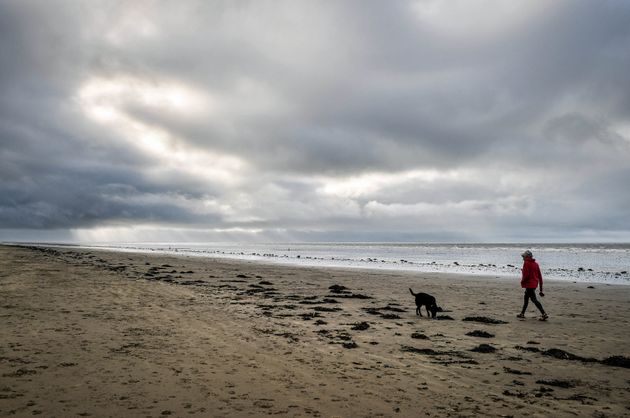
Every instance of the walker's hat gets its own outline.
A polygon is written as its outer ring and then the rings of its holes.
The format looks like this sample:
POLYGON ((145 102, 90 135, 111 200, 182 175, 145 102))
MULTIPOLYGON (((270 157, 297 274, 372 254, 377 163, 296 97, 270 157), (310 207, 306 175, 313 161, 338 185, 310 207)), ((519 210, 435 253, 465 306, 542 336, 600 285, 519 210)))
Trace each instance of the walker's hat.
POLYGON ((521 255, 523 256, 521 257, 533 257, 533 255, 531 251, 529 250, 524 251, 521 255))

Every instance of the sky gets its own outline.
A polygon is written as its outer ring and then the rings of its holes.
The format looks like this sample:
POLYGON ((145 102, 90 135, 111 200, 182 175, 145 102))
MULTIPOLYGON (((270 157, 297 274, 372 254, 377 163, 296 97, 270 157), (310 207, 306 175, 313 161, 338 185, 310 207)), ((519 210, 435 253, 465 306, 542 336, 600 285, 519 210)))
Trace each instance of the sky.
POLYGON ((0 0, 0 241, 111 242, 311 241, 324 242, 630 242, 630 1, 531 0, 297 1, 122 1, 0 0))

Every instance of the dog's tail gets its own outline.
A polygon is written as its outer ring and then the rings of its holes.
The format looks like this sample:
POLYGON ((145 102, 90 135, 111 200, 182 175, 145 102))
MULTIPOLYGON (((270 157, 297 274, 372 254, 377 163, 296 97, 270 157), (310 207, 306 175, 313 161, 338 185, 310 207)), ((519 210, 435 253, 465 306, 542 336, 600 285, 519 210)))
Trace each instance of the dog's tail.
POLYGON ((409 288, 410 293, 414 296, 415 296, 417 295, 413 292, 411 288, 409 288))

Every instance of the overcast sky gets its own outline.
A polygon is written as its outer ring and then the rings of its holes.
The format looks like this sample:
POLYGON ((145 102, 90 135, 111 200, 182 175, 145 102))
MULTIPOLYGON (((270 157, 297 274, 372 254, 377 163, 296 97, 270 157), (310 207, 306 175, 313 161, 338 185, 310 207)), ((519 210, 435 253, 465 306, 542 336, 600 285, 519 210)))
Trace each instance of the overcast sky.
POLYGON ((0 241, 375 241, 518 242, 630 241, 630 1, 493 0, 341 1, 56 1, 0 0, 0 241))

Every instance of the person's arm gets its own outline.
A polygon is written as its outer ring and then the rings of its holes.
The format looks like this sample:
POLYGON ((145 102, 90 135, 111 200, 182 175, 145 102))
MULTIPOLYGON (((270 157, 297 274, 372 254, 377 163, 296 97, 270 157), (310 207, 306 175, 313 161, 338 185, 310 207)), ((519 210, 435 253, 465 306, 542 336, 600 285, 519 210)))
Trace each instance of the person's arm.
POLYGON ((521 284, 525 283, 528 277, 529 277, 530 271, 528 263, 524 263, 522 269, 521 269, 522 271, 521 284))
POLYGON ((542 297, 544 297, 543 288, 543 277, 541 272, 539 266, 537 266, 537 270, 539 279, 539 295, 542 297))

